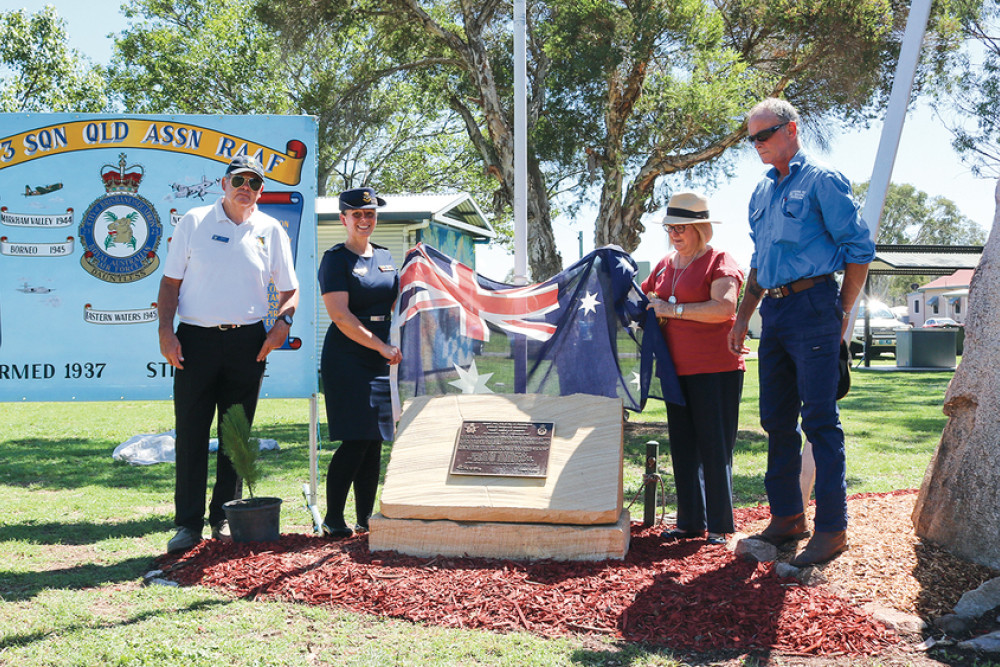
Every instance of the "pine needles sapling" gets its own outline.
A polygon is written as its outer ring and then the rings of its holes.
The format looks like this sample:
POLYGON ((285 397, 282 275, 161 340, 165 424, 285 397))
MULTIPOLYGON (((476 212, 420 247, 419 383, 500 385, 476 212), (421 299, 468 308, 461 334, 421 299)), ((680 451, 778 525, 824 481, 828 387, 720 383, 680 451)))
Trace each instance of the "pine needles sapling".
POLYGON ((254 497, 253 488, 262 475, 258 462, 260 448, 258 439, 251 436, 251 427, 242 404, 233 404, 224 415, 221 426, 221 441, 224 453, 229 457, 235 470, 247 486, 250 497, 254 497))

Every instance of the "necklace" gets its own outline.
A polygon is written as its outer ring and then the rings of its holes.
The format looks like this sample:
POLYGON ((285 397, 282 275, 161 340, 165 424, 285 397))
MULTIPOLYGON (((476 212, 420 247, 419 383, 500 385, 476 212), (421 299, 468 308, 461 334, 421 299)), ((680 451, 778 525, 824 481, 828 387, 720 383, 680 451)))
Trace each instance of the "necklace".
POLYGON ((680 278, 686 270, 698 257, 700 253, 696 253, 694 257, 678 272, 675 266, 672 278, 671 291, 670 295, 667 299, 668 303, 675 304, 677 303, 677 299, 674 293, 677 284, 680 278))

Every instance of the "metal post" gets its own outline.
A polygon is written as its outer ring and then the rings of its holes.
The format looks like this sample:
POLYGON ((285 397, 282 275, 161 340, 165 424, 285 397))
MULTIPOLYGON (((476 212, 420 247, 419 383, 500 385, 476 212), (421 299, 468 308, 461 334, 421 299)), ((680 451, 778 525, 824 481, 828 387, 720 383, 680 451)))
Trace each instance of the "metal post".
POLYGON ((313 531, 316 535, 321 533, 322 520, 320 516, 318 505, 318 405, 317 394, 313 393, 310 398, 309 439, 309 481, 303 484, 303 493, 306 508, 313 520, 313 531))
POLYGON ((658 452, 659 445, 657 441, 651 440, 646 443, 646 458, 644 482, 645 495, 644 504, 644 512, 643 527, 650 527, 654 525, 656 521, 656 515, 657 485, 659 478, 657 470, 658 452))
POLYGON ((514 203, 514 238, 515 256, 514 285, 527 285, 527 196, 528 192, 527 173, 527 75, 526 0, 515 0, 513 17, 514 37, 514 87, 513 91, 514 103, 514 203))
MULTIPOLYGON (((907 21, 883 127, 862 215, 871 232, 872 239, 877 241, 879 225, 902 131, 916 69, 919 63, 921 47, 931 8, 932 0, 913 0, 907 21)), ((854 303, 850 314, 845 338, 849 344, 857 314, 858 304, 854 303)))

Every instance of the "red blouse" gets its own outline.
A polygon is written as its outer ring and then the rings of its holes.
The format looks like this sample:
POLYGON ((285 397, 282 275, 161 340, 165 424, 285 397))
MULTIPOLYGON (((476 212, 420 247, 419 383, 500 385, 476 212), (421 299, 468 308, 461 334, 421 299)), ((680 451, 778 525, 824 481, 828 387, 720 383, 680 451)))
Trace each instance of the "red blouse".
MULTIPOLYGON (((660 325, 668 345, 678 375, 684 375, 745 370, 744 358, 729 352, 728 335, 735 320, 735 315, 724 322, 707 323, 675 318, 661 320, 660 325)), ((665 301, 671 296, 671 288, 678 304, 705 302, 711 300, 711 285, 715 280, 725 277, 735 278, 740 287, 745 279, 733 256, 708 246, 706 252, 685 269, 675 269, 669 261, 675 253, 671 253, 660 261, 641 286, 644 293, 654 292, 665 301)))

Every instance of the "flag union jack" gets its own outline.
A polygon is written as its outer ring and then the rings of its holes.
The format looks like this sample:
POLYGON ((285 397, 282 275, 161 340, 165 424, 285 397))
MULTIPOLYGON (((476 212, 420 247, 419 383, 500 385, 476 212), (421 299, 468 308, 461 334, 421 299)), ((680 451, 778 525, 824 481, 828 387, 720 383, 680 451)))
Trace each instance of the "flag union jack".
POLYGON ((528 393, 566 395, 581 393, 621 398, 626 409, 642 410, 653 378, 659 377, 665 399, 683 404, 673 364, 655 316, 635 280, 638 269, 633 259, 621 249, 610 246, 596 250, 545 282, 527 286, 514 286, 494 281, 429 246, 420 243, 408 252, 400 273, 400 291, 395 319, 403 358, 397 369, 401 397, 450 393, 528 393))
POLYGON ((556 331, 556 326, 543 320, 546 314, 559 309, 559 286, 554 283, 543 283, 521 287, 502 286, 479 276, 470 268, 419 242, 408 255, 400 276, 400 305, 401 323, 405 323, 424 311, 440 309, 455 309, 460 321, 460 331, 463 336, 480 341, 489 341, 489 323, 508 333, 522 335, 530 339, 540 341, 548 340, 556 331))

